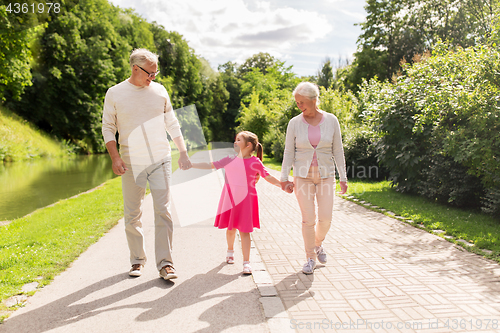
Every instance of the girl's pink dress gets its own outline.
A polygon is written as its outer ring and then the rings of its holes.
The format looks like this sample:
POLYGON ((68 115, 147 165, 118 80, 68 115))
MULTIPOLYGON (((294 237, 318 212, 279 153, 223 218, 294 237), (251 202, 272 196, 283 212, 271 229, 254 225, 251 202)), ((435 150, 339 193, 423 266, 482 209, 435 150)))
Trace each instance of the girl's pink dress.
POLYGON ((220 229, 227 228, 230 230, 235 229, 245 233, 252 232, 254 228, 260 228, 257 192, 255 186, 255 182, 257 174, 264 178, 268 176, 269 174, 260 160, 257 157, 253 156, 246 159, 235 157, 227 157, 213 163, 216 169, 224 168, 225 172, 225 184, 222 192, 214 225, 220 229))

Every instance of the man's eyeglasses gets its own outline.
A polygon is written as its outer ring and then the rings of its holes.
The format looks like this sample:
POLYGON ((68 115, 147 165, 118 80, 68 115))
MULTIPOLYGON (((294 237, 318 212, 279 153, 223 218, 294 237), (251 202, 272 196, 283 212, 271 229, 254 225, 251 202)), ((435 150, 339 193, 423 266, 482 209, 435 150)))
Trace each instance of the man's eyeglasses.
POLYGON ((138 67, 146 73, 148 74, 149 78, 152 78, 158 75, 160 73, 159 69, 157 72, 153 73, 151 73, 147 71, 138 65, 136 63, 137 68, 138 67))

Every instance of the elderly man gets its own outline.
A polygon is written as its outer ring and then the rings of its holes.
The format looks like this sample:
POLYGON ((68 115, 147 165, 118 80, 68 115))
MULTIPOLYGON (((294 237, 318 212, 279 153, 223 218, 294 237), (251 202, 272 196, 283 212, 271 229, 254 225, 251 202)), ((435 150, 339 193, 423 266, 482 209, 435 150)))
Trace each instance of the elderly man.
POLYGON ((180 129, 179 123, 173 111, 168 93, 162 85, 153 81, 158 73, 158 56, 145 49, 135 49, 130 56, 131 76, 126 80, 110 88, 105 95, 102 131, 108 152, 112 160, 112 168, 115 174, 122 176, 122 188, 124 203, 125 228, 130 254, 130 260, 132 267, 129 272, 129 276, 140 276, 147 259, 145 251, 144 236, 141 219, 142 213, 142 205, 148 181, 154 202, 155 244, 156 265, 161 278, 167 280, 177 278, 172 259, 172 242, 173 224, 169 208, 169 186, 171 174, 171 149, 166 134, 167 130, 180 152, 179 165, 180 169, 189 169, 191 165, 180 129), (115 136, 117 131, 119 136, 120 154, 118 151, 115 136))

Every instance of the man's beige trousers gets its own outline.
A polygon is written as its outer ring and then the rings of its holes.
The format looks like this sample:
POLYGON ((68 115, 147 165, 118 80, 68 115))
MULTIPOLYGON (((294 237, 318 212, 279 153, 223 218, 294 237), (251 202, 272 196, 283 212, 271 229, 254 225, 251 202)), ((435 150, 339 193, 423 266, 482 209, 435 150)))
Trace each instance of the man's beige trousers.
POLYGON ((173 265, 172 256, 172 244, 173 224, 170 211, 169 197, 170 195, 171 161, 168 159, 146 167, 135 167, 127 164, 128 169, 122 177, 122 188, 124 203, 124 210, 125 230, 130 252, 130 260, 131 264, 145 264, 147 260, 145 249, 145 244, 142 220, 142 204, 145 196, 146 186, 148 182, 153 200, 154 208, 155 242, 155 247, 156 265, 158 270, 168 264, 173 265), (138 168, 143 171, 137 172, 138 168))

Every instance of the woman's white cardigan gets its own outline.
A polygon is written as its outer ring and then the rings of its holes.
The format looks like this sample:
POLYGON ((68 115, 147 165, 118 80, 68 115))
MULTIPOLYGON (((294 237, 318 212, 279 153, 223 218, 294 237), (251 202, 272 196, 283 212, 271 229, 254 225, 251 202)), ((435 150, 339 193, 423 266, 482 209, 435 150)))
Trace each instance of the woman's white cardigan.
POLYGON ((320 124, 321 138, 316 150, 310 143, 308 133, 308 125, 303 120, 303 115, 301 114, 295 117, 290 120, 287 128, 285 145, 281 176, 281 181, 287 181, 292 167, 294 171, 294 177, 306 178, 313 159, 314 152, 316 151, 320 176, 322 178, 335 177, 335 163, 339 173, 340 181, 347 181, 344 152, 342 142, 340 126, 337 117, 333 114, 322 111, 324 119, 320 124))

